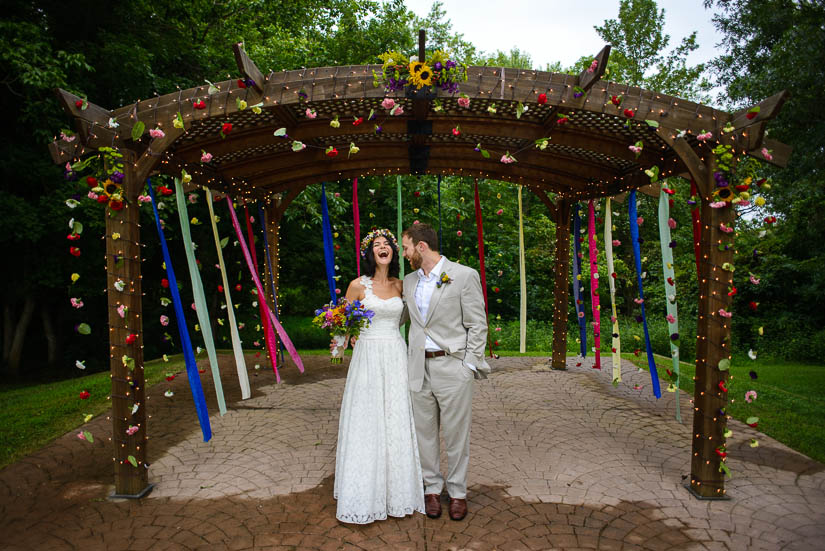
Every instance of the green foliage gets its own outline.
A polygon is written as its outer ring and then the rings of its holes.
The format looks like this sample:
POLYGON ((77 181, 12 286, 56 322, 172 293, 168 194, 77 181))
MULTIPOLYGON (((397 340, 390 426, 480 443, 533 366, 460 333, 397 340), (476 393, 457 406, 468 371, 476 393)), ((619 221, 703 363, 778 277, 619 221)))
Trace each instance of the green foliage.
MULTIPOLYGON (((711 84, 702 76, 705 69, 704 65, 688 66, 686 57, 699 47, 695 31, 683 39, 679 45, 669 51, 670 35, 664 33, 665 9, 659 10, 655 0, 620 0, 618 19, 605 20, 603 26, 594 27, 598 34, 612 46, 605 78, 615 82, 624 83, 696 101, 704 100, 711 84)), ((589 67, 593 57, 584 57, 579 59, 574 67, 576 73, 589 67)))

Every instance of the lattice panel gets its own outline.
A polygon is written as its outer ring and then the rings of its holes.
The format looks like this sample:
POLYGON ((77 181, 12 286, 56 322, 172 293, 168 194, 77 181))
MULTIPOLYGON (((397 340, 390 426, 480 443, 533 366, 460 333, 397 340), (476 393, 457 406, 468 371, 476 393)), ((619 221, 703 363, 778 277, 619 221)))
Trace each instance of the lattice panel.
POLYGON ((646 147, 653 146, 660 148, 666 144, 662 141, 643 120, 629 119, 623 116, 616 116, 606 113, 597 113, 586 111, 576 111, 568 114, 569 121, 567 124, 586 129, 591 132, 595 131, 615 139, 616 136, 622 136, 630 145, 640 140, 644 142, 646 147), (629 128, 626 124, 627 120, 631 120, 629 128))
POLYGON ((255 113, 248 107, 246 110, 233 113, 226 117, 213 117, 194 121, 186 134, 176 141, 176 147, 203 140, 209 140, 219 136, 223 123, 230 122, 233 126, 233 132, 260 127, 280 125, 281 121, 271 109, 263 109, 259 115, 255 113))
POLYGON ((291 151, 291 142, 281 141, 271 143, 241 150, 237 150, 222 156, 214 158, 212 162, 215 167, 219 167, 223 164, 236 162, 262 156, 281 153, 291 151))
POLYGON ((595 151, 550 143, 546 149, 539 154, 545 154, 562 153, 567 156, 584 159, 602 165, 611 167, 616 170, 623 172, 636 166, 635 162, 606 155, 595 151))

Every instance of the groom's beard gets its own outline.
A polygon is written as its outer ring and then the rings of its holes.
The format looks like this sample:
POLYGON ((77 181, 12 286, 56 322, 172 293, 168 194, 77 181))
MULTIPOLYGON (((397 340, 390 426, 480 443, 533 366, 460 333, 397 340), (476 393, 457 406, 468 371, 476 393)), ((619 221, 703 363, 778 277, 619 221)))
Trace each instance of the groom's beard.
POLYGON ((418 270, 421 266, 422 258, 420 254, 416 250, 408 260, 413 271, 418 270))

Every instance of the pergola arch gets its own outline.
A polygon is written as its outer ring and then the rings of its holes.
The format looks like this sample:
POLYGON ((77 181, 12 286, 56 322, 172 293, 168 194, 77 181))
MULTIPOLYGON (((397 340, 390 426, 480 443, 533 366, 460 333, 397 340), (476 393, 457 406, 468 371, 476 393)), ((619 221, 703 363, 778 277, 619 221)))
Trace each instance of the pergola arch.
MULTIPOLYGON (((730 144, 737 155, 750 155, 783 167, 790 153, 788 146, 764 138, 766 122, 775 116, 788 94, 783 92, 763 101, 754 117, 745 110, 729 113, 671 96, 601 80, 611 48, 607 46, 594 58, 597 66, 578 75, 496 67, 469 67, 460 91, 470 97, 470 108, 459 107, 455 97, 436 91, 407 90, 387 94, 373 83, 373 71, 380 72, 380 66, 369 65, 304 69, 263 74, 236 43, 235 55, 242 78, 196 87, 146 99, 109 111, 62 90, 56 91, 64 108, 74 119, 80 140, 56 140, 49 146, 54 162, 64 164, 103 147, 116 147, 126 154, 126 206, 120 216, 128 229, 124 241, 111 240, 115 222, 107 215, 107 266, 110 283, 119 277, 134 282, 128 310, 137 317, 130 327, 140 333, 140 263, 116 264, 114 255, 139 258, 136 199, 151 173, 180 174, 183 168, 193 177, 190 186, 209 188, 235 197, 265 201, 274 276, 277 284, 278 228, 285 208, 307 186, 317 182, 387 174, 449 174, 506 181, 527 186, 549 209, 557 227, 553 367, 565 367, 571 205, 580 200, 612 196, 636 189, 659 194, 643 171, 657 165, 661 178, 688 174, 700 189, 703 223, 694 426, 691 489, 698 495, 714 498, 724 494, 724 483, 714 451, 726 424, 715 419, 726 398, 716 387, 727 375, 716 367, 725 354, 731 327, 713 313, 731 302, 724 283, 712 275, 716 267, 732 260, 733 251, 710 246, 720 238, 717 227, 733 223, 734 210, 709 208, 714 187, 711 147, 696 136, 711 132, 715 143, 730 144), (388 116, 380 104, 388 96, 405 109, 402 116, 388 116), (518 162, 504 165, 498 158, 507 150, 518 162), (293 152, 291 139, 315 147, 293 152), (153 128, 163 129, 165 136, 151 139, 146 132, 153 128), (638 156, 627 148, 640 140, 645 146, 638 156), (338 147, 338 157, 328 158, 323 151, 328 146, 338 147), (202 150, 214 155, 210 164, 200 163, 202 150), (357 155, 346 155, 350 142, 361 148, 357 155), (550 138, 545 150, 534 147, 540 138, 550 138), (221 138, 221 126, 231 122, 232 132, 221 138), (278 128, 286 128, 289 140, 273 135, 278 128), (146 127, 140 135, 131 136, 138 121, 146 127), (487 159, 474 147, 492 150, 487 159), (366 119, 371 110, 378 116, 374 122, 366 119), (178 116, 184 122, 181 129, 173 123, 178 116), (341 127, 329 125, 336 115, 341 127), (307 106, 318 116, 306 117, 307 106), (620 107, 610 100, 621 95, 620 107)), ((113 432, 121 439, 124 414, 132 405, 114 397, 123 395, 121 352, 142 365, 142 343, 123 345, 126 328, 117 315, 117 296, 109 293, 111 366, 113 376, 113 432)), ((117 495, 139 495, 149 487, 145 469, 136 477, 131 466, 115 461, 117 495)), ((116 455, 145 458, 145 416, 140 446, 116 447, 116 455)), ((143 387, 142 373, 134 374, 134 386, 143 387)), ((420 59, 424 58, 423 39, 419 45, 420 59)))

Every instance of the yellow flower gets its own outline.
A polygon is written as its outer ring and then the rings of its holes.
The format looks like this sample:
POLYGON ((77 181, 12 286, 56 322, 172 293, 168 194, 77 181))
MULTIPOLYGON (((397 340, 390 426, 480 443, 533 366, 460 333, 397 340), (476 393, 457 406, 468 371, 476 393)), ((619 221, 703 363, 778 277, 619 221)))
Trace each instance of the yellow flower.
POLYGON ((120 238, 120 234, 118 232, 114 232, 112 235, 112 239, 114 240, 118 240, 120 238))
POLYGON ((757 206, 760 207, 764 206, 766 202, 764 198, 760 196, 759 196, 754 201, 757 206))
POLYGON ((78 273, 75 273, 71 274, 71 279, 72 283, 74 283, 79 280, 80 276, 78 273))
POLYGON ((410 66, 410 83, 414 85, 419 89, 425 86, 430 86, 432 83, 432 71, 425 63, 417 62, 413 62, 410 66))
POLYGON ((714 191, 713 196, 717 201, 731 202, 735 195, 729 187, 718 188, 718 189, 714 191))
POLYGON ((111 195, 115 194, 119 194, 121 190, 121 186, 115 183, 110 179, 106 179, 103 184, 103 189, 106 194, 111 195))

